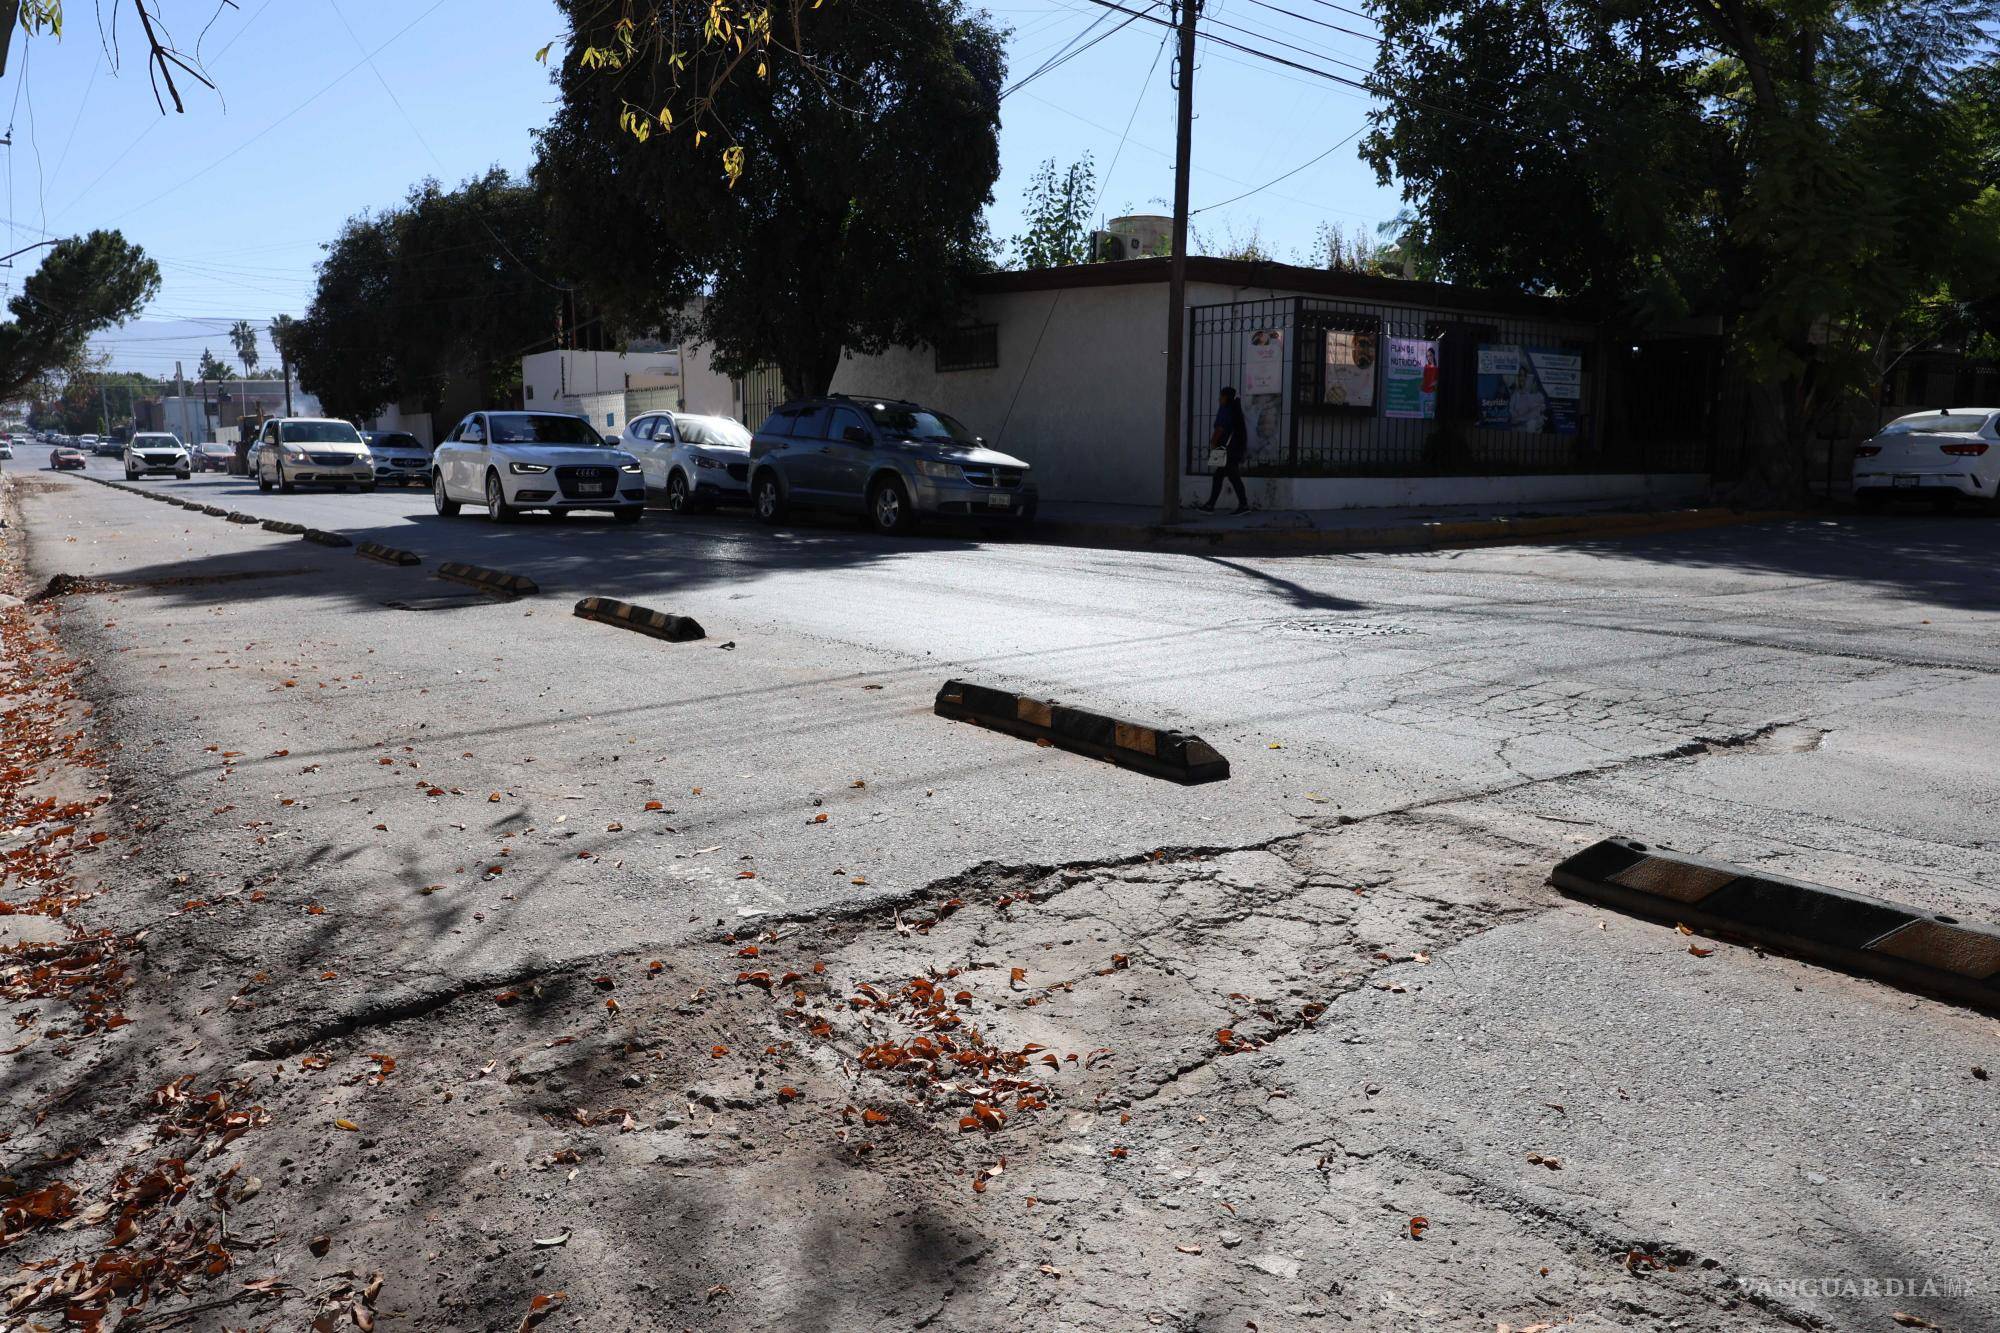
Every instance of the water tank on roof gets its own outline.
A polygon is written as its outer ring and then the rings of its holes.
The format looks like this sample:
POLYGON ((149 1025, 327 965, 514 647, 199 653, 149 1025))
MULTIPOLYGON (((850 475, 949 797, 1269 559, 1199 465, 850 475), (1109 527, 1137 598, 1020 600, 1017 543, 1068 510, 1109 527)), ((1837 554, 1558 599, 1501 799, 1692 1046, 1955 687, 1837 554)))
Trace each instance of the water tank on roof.
POLYGON ((1112 219, 1104 230, 1096 233, 1099 261, 1131 259, 1168 254, 1171 248, 1172 218, 1160 215, 1132 215, 1112 219))

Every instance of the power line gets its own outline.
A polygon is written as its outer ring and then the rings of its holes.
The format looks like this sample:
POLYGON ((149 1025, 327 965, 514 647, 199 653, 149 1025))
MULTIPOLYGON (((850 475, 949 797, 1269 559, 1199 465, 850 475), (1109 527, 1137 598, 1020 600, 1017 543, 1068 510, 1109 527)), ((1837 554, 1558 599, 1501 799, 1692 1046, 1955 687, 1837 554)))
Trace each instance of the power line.
POLYGON ((1106 173, 1098 189, 1099 216, 1103 217, 1102 201, 1109 192, 1109 187, 1137 116, 1159 62, 1171 39, 1171 33, 1163 33, 1162 39, 1136 99, 1106 173))
POLYGON ((1266 182, 1242 193, 1209 205, 1191 211, 1190 216, 1220 208, 1247 198, 1302 172, 1330 155, 1339 148, 1351 142, 1367 128, 1364 124, 1309 160, 1266 182))
POLYGON ((1000 97, 1003 101, 1007 96, 1080 55, 1102 41, 1129 26, 1139 18, 1140 14, 1135 14, 1079 46, 1073 45, 1107 16, 1103 13, 1053 57, 1000 93, 1000 97))

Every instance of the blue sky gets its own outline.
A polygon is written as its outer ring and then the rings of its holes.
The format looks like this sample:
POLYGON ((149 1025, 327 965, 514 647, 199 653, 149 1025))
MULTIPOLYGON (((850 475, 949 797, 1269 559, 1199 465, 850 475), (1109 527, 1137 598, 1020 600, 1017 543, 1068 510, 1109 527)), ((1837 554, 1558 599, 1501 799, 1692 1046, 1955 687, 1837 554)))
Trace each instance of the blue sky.
MULTIPOLYGON (((182 83, 188 114, 160 116, 127 24, 117 73, 90 6, 73 3, 63 40, 16 38, 1 87, 14 142, 4 153, 6 250, 44 237, 115 225, 161 262, 163 291, 142 319, 98 338, 116 367, 170 376, 177 358, 191 375, 205 345, 227 358, 226 324, 304 310, 321 247, 351 213, 392 204, 427 174, 451 183, 496 164, 520 172, 531 159, 530 131, 548 120, 554 90, 532 53, 563 30, 550 0, 244 0, 216 15, 200 46, 219 93, 182 83)), ((1001 238, 1019 229, 1021 193, 1038 162, 1093 154, 1104 186, 1104 212, 1164 211, 1171 196, 1174 99, 1161 27, 1136 20, 1008 97, 1003 106, 1002 167, 989 222, 1001 238)), ((1370 102, 1359 91, 1213 47, 1199 60, 1192 199, 1198 210, 1272 181, 1359 129, 1370 102)), ((1318 224, 1371 228, 1399 208, 1348 146, 1251 197, 1197 214, 1197 233, 1218 242, 1257 233, 1281 258, 1309 250, 1318 224)), ((1295 0, 1220 0, 1207 13, 1220 34, 1348 77, 1372 62, 1373 42, 1320 24, 1372 31, 1359 3, 1295 0)), ((1009 78, 1019 78, 1083 33, 1095 38, 1124 20, 1084 0, 999 0, 985 8, 1010 36, 1009 78)), ((163 0, 167 19, 182 47, 192 48, 217 0, 163 0)), ((0 271, 8 295, 36 261, 32 253, 0 271)))

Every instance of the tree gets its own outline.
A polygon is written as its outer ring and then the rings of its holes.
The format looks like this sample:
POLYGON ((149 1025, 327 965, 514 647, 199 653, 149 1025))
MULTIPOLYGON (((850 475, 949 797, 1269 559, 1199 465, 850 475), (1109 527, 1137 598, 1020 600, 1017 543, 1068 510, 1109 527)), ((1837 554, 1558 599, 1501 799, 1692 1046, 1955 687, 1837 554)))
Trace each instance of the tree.
POLYGON ((1093 218, 1097 191, 1093 158, 1089 154, 1059 173, 1054 158, 1046 159, 1036 171, 1024 193, 1024 218, 1026 230, 1011 240, 1014 263, 1022 269, 1044 269, 1090 262, 1095 258, 1093 218))
POLYGON ((291 388, 293 360, 297 337, 297 319, 287 314, 280 314, 272 317, 268 325, 272 342, 279 355, 285 392, 286 416, 293 415, 293 408, 291 388))
POLYGON ((226 381, 230 374, 227 365, 214 355, 211 350, 204 348, 201 355, 197 377, 199 381, 219 383, 226 381))
POLYGON ((518 392, 521 354, 549 340, 559 328, 568 286, 555 275, 540 196, 497 169, 447 192, 432 180, 413 188, 400 208, 350 218, 319 264, 315 293, 303 318, 290 326, 280 350, 291 357, 303 382, 331 413, 358 419, 374 416, 385 403, 413 399, 435 414, 450 386, 469 386, 481 402, 506 402, 518 392))
MULTIPOLYGON (((712 343, 720 368, 737 375, 773 363, 793 395, 824 391, 845 352, 875 353, 892 344, 926 342, 957 322, 963 309, 963 279, 986 261, 982 214, 998 172, 998 94, 1004 66, 1000 33, 952 0, 880 0, 818 9, 809 30, 791 32, 796 58, 769 65, 764 81, 733 81, 716 90, 707 111, 757 167, 730 181, 672 143, 617 133, 635 100, 673 85, 672 44, 639 43, 615 82, 569 65, 561 72, 558 113, 539 137, 535 179, 547 195, 560 245, 586 293, 621 327, 691 335, 712 343)), ((618 23, 598 0, 561 0, 574 49, 615 43, 618 23)), ((700 32, 708 10, 703 0, 667 0, 653 9, 679 31, 700 32)))
MULTIPOLYGON (((196 57, 178 48, 164 21, 163 0, 130 0, 130 9, 146 49, 146 68, 158 107, 164 113, 167 99, 171 100, 177 113, 185 110, 175 71, 213 90, 215 85, 196 57)), ((31 37, 48 36, 60 38, 63 31, 63 0, 12 0, 0 7, 0 71, 4 74, 8 47, 16 17, 21 30, 31 37)), ((122 52, 117 17, 125 7, 119 0, 97 4, 101 37, 114 75, 119 69, 122 52)), ((213 0, 209 22, 224 9, 234 7, 235 0, 213 0)))
POLYGON ((76 366, 92 334, 134 318, 159 290, 158 265, 116 231, 99 231, 57 242, 7 306, 14 319, 0 326, 0 402, 23 397, 50 375, 76 366))
POLYGON ((1804 497, 1806 446, 1814 423, 1868 389, 1885 334, 1949 277, 1954 249, 1938 239, 1961 236, 1993 175, 1964 88, 2000 6, 1982 0, 1676 0, 1642 6, 1581 0, 1377 0, 1384 42, 1371 83, 1384 100, 1362 149, 1384 181, 1401 180, 1416 235, 1449 278, 1575 298, 1614 326, 1639 331, 1690 312, 1722 318, 1735 362, 1751 382, 1755 430, 1747 492, 1790 502, 1804 497))
POLYGON ((233 324, 228 333, 228 337, 243 368, 243 376, 246 380, 259 364, 258 334, 248 320, 240 319, 233 324))

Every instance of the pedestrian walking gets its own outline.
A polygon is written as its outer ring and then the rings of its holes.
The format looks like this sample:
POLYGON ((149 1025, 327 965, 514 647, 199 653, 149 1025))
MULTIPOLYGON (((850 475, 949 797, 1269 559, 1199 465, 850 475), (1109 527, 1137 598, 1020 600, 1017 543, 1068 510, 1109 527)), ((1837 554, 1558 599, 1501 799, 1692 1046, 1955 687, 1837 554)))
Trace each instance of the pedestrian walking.
POLYGON ((1237 500, 1236 514, 1242 514, 1250 508, 1240 470, 1246 458, 1248 433, 1245 416, 1233 386, 1221 389, 1220 400, 1210 440, 1212 476, 1210 499, 1200 508, 1205 512, 1213 512, 1226 479, 1233 487, 1237 500), (1219 449, 1223 454, 1223 467, 1213 468, 1213 454, 1219 449))

